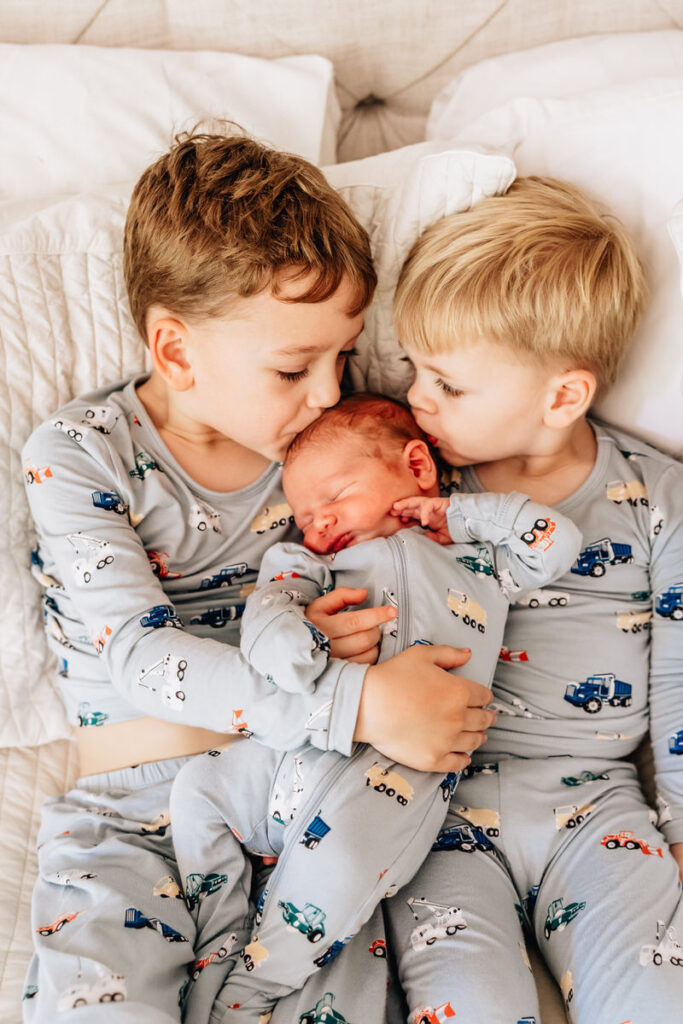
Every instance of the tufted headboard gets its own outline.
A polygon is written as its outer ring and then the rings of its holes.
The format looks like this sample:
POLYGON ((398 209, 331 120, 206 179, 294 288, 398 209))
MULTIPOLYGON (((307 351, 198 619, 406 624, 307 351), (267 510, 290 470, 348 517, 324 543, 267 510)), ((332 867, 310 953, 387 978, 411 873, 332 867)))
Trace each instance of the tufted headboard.
POLYGON ((437 92, 458 70, 485 58, 575 36, 607 32, 630 32, 683 27, 683 0, 321 0, 191 0, 62 0, 3 0, 0 10, 0 41, 23 43, 75 43, 104 46, 227 51, 269 58, 302 53, 319 53, 333 60, 343 117, 339 137, 338 160, 348 161, 422 140, 428 107, 437 92))

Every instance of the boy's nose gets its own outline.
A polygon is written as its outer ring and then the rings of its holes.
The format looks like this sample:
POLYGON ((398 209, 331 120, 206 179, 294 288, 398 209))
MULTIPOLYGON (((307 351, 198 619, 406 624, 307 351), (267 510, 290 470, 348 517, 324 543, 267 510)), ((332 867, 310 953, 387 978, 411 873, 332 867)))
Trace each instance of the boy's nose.
POLYGON ((323 409, 330 408, 338 402, 341 394, 339 384, 334 376, 328 379, 319 380, 316 384, 312 385, 307 397, 307 405, 313 409, 323 409))
POLYGON ((428 412, 434 412, 433 403, 426 399, 424 395, 421 391, 416 382, 414 382, 409 389, 406 397, 408 402, 412 409, 428 412))

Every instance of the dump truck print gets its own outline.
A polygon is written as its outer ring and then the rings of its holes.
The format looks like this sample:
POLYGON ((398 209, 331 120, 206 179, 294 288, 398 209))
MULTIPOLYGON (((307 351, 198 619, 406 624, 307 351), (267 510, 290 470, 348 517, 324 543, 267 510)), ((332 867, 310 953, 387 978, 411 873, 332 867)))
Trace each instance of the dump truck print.
POLYGON ((313 960, 317 967, 321 967, 332 961, 342 950, 351 937, 350 936, 342 940, 335 940, 331 946, 329 946, 322 955, 313 960))
POLYGON ((670 587, 656 598, 655 610, 658 615, 679 621, 683 619, 683 582, 679 582, 670 587))
POLYGON ((322 840, 330 831, 330 826, 325 822, 321 816, 320 810, 306 828, 304 833, 300 838, 299 843, 304 845, 307 849, 316 849, 322 840))
POLYGON ((556 524, 553 520, 547 519, 537 519, 534 524, 531 530, 525 532, 521 535, 521 539, 531 548, 546 551, 554 542, 550 539, 556 528, 556 524))
POLYGON ((479 763, 470 763, 462 772, 462 778, 471 778, 479 774, 497 774, 499 770, 498 762, 481 762, 479 763))
POLYGON ((430 917, 425 921, 417 925, 412 931, 410 937, 411 946, 415 952, 419 952, 431 945, 439 939, 454 935, 459 931, 466 928, 467 924, 461 909, 457 907, 439 904, 424 898, 409 897, 406 901, 416 921, 420 920, 414 908, 418 906, 432 911, 430 917))
POLYGON ((645 855, 651 855, 663 858, 663 853, 661 848, 651 848, 645 840, 638 839, 631 830, 622 830, 620 832, 603 836, 600 843, 608 849, 624 848, 630 850, 639 850, 645 855))
POLYGON ((266 506, 261 514, 256 517, 252 522, 249 531, 261 534, 267 531, 286 526, 294 521, 293 511, 288 503, 281 503, 273 506, 266 506))
POLYGON ((190 618, 190 625, 207 625, 213 628, 222 628, 229 622, 235 621, 241 618, 245 609, 245 604, 234 605, 211 608, 200 614, 190 618))
POLYGON ((189 940, 176 930, 156 917, 149 917, 140 910, 130 906, 125 912, 124 927, 135 929, 139 929, 146 927, 156 931, 169 943, 182 942, 186 942, 189 940))
POLYGON ((113 973, 99 978, 90 984, 80 980, 61 993, 57 1005, 57 1011, 61 1013, 68 1010, 99 1003, 123 1002, 127 995, 126 977, 113 973))
POLYGON ((191 505, 188 516, 188 525, 202 532, 210 529, 217 534, 222 532, 220 513, 216 511, 204 503, 195 502, 191 505))
POLYGON ((642 946, 639 958, 641 966, 647 966, 652 963, 656 966, 660 966, 666 963, 676 966, 683 967, 683 951, 677 940, 674 927, 666 928, 664 922, 658 920, 657 925, 655 944, 642 946))
POLYGON ((466 818, 469 823, 483 830, 488 837, 494 838, 500 835, 500 816, 498 812, 492 809, 480 808, 475 808, 463 805, 455 808, 455 812, 466 818))
POLYGON ((643 483, 635 479, 633 479, 627 482, 623 480, 616 480, 607 484, 606 491, 607 498, 616 504, 620 504, 624 501, 634 507, 638 505, 649 506, 647 491, 643 483))
POLYGON ((584 576, 600 577, 605 574, 607 565, 627 564, 633 562, 632 547, 628 544, 614 542, 608 538, 604 538, 587 546, 580 553, 575 564, 569 569, 573 573, 584 576))
POLYGON ((624 632, 637 633, 651 628, 651 622, 653 614, 652 610, 641 610, 634 609, 626 611, 617 612, 617 627, 624 632))
POLYGON ((398 803, 404 807, 413 797, 414 791, 412 786, 401 776, 397 772, 382 765, 378 762, 374 762, 365 772, 366 786, 371 786, 376 792, 384 793, 391 798, 395 796, 398 803))
POLYGON ((582 806, 574 804, 563 805, 553 809, 556 823, 556 828, 558 831, 564 828, 572 829, 581 824, 590 813, 595 810, 595 805, 588 803, 582 806))
POLYGON ((565 906, 561 897, 552 901, 548 907, 544 928, 544 933, 546 940, 550 939, 552 931, 563 931, 569 923, 584 909, 586 905, 585 901, 579 902, 573 902, 565 906))
POLYGON ((454 794, 456 788, 460 777, 460 773, 449 772, 443 779, 440 784, 441 793, 444 801, 448 802, 454 794))
POLYGON ((454 616, 461 618, 464 624, 476 629, 481 633, 485 633, 487 617, 484 608, 465 593, 449 587, 447 601, 448 607, 454 616))
POLYGON ((566 701, 590 714, 594 714, 600 711, 606 703, 613 707, 629 707, 632 702, 632 685, 615 678, 614 673, 602 673, 589 676, 586 680, 580 683, 571 683, 567 685, 564 696, 566 701))
POLYGON ((182 623, 173 606, 169 605, 157 605, 148 610, 146 614, 140 618, 140 625, 144 628, 156 628, 168 626, 178 628, 182 628, 182 623))

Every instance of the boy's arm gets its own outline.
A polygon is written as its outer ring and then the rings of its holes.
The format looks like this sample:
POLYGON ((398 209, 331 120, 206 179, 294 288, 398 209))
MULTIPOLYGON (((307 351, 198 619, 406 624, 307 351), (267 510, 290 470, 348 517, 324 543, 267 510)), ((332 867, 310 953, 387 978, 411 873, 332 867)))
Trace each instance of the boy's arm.
MULTIPOLYGON (((655 766, 655 779, 659 800, 659 825, 669 844, 683 844, 683 467, 672 465, 663 473, 656 486, 648 486, 650 509, 656 508, 661 525, 651 542, 650 576, 653 606, 650 659, 650 730, 655 766)), ((679 865, 683 866, 683 847, 678 847, 676 854, 679 865)))
POLYGON ((544 586, 566 573, 579 553, 581 545, 581 533, 571 520, 554 509, 536 503, 523 494, 514 492, 507 494, 484 493, 469 495, 453 495, 450 499, 447 514, 448 531, 453 542, 485 542, 492 545, 495 567, 502 586, 509 596, 544 586))
POLYGON ((187 632, 178 621, 171 601, 152 571, 143 544, 126 515, 97 506, 92 499, 93 492, 128 493, 127 469, 97 434, 79 444, 48 424, 35 432, 24 450, 25 465, 50 471, 27 475, 27 492, 39 539, 44 542, 56 564, 55 574, 69 593, 63 609, 84 623, 96 648, 83 641, 83 650, 104 660, 112 684, 134 707, 151 716, 225 732, 250 733, 275 749, 291 749, 308 742, 319 748, 350 753, 366 667, 332 659, 318 679, 315 694, 287 694, 249 666, 238 648, 187 632))
POLYGON ((291 693, 314 693, 318 678, 327 666, 330 649, 329 638, 305 617, 307 605, 333 588, 333 578, 326 559, 311 553, 299 544, 282 543, 273 545, 264 555, 255 591, 248 597, 241 623, 241 651, 248 663, 277 686, 291 693))

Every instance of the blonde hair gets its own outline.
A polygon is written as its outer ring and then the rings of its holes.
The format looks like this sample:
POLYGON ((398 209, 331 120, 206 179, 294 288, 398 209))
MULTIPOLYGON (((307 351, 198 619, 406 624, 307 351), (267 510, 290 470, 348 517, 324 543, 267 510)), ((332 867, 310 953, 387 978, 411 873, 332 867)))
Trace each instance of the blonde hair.
POLYGON ((466 212, 449 215, 426 230, 413 247, 403 267, 394 299, 394 319, 399 338, 423 353, 443 353, 484 336, 507 347, 527 362, 561 364, 566 369, 589 369, 596 377, 598 394, 611 385, 646 304, 649 289, 633 243, 620 223, 572 184, 548 178, 528 177, 516 179, 506 194, 485 199, 466 212))
POLYGON ((278 297, 282 271, 289 281, 312 275, 311 285, 292 302, 320 302, 332 295, 346 274, 354 293, 349 315, 354 317, 370 303, 376 283, 368 236, 350 210, 319 169, 301 157, 271 149, 242 134, 185 133, 177 136, 171 149, 143 173, 134 190, 127 215, 124 238, 124 273, 133 319, 146 341, 146 316, 151 305, 158 304, 180 317, 195 319, 225 315, 233 300, 254 295, 268 288, 278 297))

